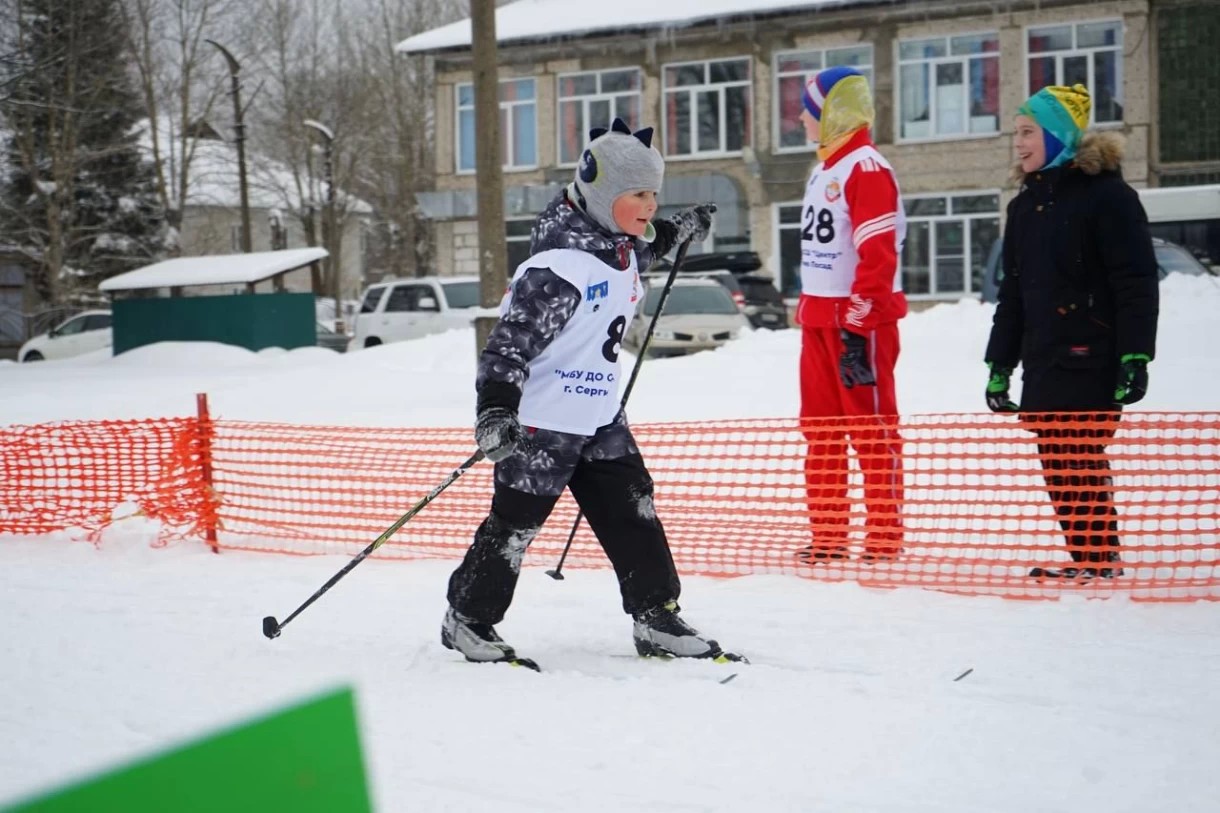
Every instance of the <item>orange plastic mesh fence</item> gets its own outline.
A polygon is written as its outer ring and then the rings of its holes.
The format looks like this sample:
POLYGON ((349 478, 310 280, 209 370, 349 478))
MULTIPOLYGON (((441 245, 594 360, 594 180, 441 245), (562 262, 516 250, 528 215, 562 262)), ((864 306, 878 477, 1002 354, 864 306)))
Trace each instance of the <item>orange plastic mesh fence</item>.
MULTIPOLYGON (((1037 420, 978 414, 799 422, 793 419, 637 424, 633 428, 657 485, 656 505, 681 572, 715 575, 773 573, 890 587, 901 585, 1032 598, 1057 595, 1065 585, 1099 595, 1117 590, 1147 600, 1220 599, 1220 414, 1130 414, 1117 421, 1111 416, 1037 416, 1037 420), (1090 560, 1104 557, 1120 541, 1121 562, 1083 562, 1085 566, 1124 571, 1121 578, 1074 582, 1029 579, 1029 568, 1071 565, 1071 553, 1090 560), (815 541, 836 557, 805 565, 795 554, 815 541)), ((469 428, 388 429, 183 420, 59 425, 0 429, 6 497, 0 530, 31 534, 59 527, 103 523, 117 501, 135 497, 148 515, 166 519, 197 533, 215 520, 220 548, 355 555, 442 481, 474 451, 469 428), (200 449, 210 450, 213 495, 196 472, 200 449)), ((408 523, 374 554, 383 557, 460 557, 490 506, 492 465, 480 462, 408 523)), ((576 517, 576 505, 566 495, 529 550, 525 564, 554 566, 576 517)), ((608 565, 587 524, 582 523, 564 568, 608 565)))
POLYGON ((215 520, 215 504, 204 480, 202 467, 206 440, 196 419, 178 418, 131 421, 70 422, 26 426, 0 427, 0 533, 35 534, 74 528, 83 529, 93 537, 111 522, 117 508, 124 517, 137 511, 163 523, 163 539, 201 535, 215 520))

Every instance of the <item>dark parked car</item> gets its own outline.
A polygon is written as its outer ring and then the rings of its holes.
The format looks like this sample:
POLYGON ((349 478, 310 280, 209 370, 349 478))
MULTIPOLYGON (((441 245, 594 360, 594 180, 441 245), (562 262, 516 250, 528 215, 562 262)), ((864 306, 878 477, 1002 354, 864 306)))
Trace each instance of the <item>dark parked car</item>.
MULTIPOLYGON (((1183 273, 1189 275, 1211 275, 1211 271, 1182 246, 1164 239, 1153 237, 1152 242, 1158 268, 1159 279, 1163 280, 1171 273, 1183 273)), ((981 286, 980 297, 983 302, 996 302, 1002 275, 1002 237, 994 242, 989 252, 981 286)))
POLYGON ((754 328, 785 329, 789 327, 788 310, 781 295, 771 277, 757 274, 744 274, 737 276, 737 281, 741 286, 745 300, 744 311, 754 328))

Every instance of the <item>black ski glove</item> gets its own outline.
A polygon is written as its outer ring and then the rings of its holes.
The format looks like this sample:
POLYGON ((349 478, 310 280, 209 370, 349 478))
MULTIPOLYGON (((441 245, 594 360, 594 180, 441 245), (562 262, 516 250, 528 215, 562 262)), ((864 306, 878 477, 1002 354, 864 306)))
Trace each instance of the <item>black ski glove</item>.
POLYGON ((715 203, 707 203, 681 209, 666 220, 676 228, 675 245, 680 245, 688 239, 695 243, 700 243, 707 239, 712 223, 712 215, 718 210, 715 203))
POLYGON ((1144 397, 1147 391, 1148 383, 1147 363, 1151 360, 1147 354, 1128 354, 1121 357, 1116 389, 1114 395, 1115 403, 1124 405, 1136 403, 1144 397))
POLYGON ((476 443, 490 461, 497 462, 509 457, 523 438, 522 428, 515 411, 501 406, 488 406, 479 411, 477 415, 475 430, 476 443))
POLYGON ((990 374, 985 393, 987 405, 991 411, 999 413, 1013 413, 1018 411, 1019 407, 1011 398, 1009 394, 1011 376, 1014 369, 993 362, 989 364, 990 374))
POLYGON ((857 385, 866 386, 875 386, 876 382, 874 374, 869 365, 867 341, 866 337, 856 334, 844 329, 840 331, 844 349, 840 357, 839 364, 840 377, 844 385, 849 389, 857 385))

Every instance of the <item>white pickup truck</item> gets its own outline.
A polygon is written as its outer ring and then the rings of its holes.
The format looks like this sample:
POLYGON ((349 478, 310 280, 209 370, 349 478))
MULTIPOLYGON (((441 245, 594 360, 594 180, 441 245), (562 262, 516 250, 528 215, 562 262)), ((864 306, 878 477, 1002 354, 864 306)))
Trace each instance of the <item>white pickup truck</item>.
POLYGON ((475 317, 496 311, 480 308, 478 276, 451 276, 389 280, 369 286, 363 296, 360 309, 354 320, 354 334, 347 348, 351 351, 471 326, 475 317))

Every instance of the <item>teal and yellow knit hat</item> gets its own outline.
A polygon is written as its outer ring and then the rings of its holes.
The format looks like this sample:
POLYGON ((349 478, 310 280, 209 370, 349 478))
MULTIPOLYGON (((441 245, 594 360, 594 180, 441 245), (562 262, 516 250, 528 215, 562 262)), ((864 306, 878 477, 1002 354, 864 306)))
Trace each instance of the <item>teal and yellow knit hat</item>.
POLYGON ((1031 118, 1043 129, 1047 160, 1046 169, 1062 165, 1074 158, 1082 135, 1088 125, 1091 108, 1091 98, 1088 90, 1082 83, 1071 86, 1045 86, 1018 108, 1018 114, 1031 118))

